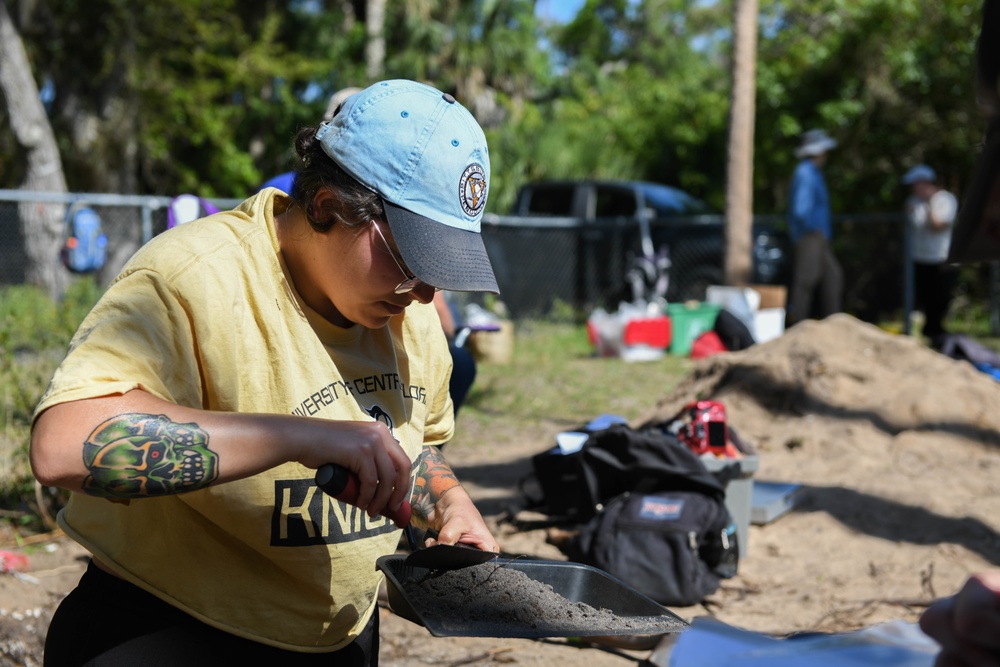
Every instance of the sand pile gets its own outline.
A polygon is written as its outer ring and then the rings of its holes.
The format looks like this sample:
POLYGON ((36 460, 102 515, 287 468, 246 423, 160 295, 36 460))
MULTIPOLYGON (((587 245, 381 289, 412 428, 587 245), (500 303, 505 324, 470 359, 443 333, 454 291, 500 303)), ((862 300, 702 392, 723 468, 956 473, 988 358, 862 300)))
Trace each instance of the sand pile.
POLYGON ((767 526, 751 528, 748 556, 741 565, 740 581, 723 590, 718 616, 727 622, 771 633, 860 627, 900 617, 914 620, 928 599, 954 590, 969 570, 1000 564, 1000 383, 965 362, 950 359, 909 338, 890 334, 844 314, 821 321, 801 323, 776 340, 740 352, 707 358, 650 412, 647 418, 667 419, 691 398, 710 398, 725 403, 729 423, 757 449, 761 464, 754 479, 802 483, 804 490, 799 510, 767 526))

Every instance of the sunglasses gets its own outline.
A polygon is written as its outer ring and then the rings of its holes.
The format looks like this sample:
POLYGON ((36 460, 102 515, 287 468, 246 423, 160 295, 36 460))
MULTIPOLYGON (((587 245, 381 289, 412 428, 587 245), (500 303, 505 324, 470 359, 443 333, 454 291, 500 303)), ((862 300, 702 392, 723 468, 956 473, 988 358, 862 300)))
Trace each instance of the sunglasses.
MULTIPOLYGON (((373 219, 371 222, 375 230, 382 241, 387 251, 399 270, 403 274, 404 278, 394 289, 394 294, 405 294, 412 291, 422 284, 426 284, 414 275, 410 274, 404 269, 402 264, 396 257, 396 256, 376 221, 373 219)), ((435 292, 440 291, 440 288, 434 288, 435 292)))

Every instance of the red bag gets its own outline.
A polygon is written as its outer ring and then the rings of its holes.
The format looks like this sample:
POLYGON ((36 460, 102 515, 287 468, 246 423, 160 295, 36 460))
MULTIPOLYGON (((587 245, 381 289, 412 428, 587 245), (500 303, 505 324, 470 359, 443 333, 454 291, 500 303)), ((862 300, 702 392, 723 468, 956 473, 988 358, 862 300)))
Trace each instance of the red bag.
POLYGON ((664 316, 641 318, 631 320, 625 325, 623 333, 623 341, 626 346, 641 344, 647 345, 654 348, 665 349, 671 344, 671 323, 668 317, 664 316))
POLYGON ((699 335, 692 344, 690 353, 690 357, 695 359, 707 357, 716 354, 729 351, 723 343, 715 331, 709 330, 699 335))

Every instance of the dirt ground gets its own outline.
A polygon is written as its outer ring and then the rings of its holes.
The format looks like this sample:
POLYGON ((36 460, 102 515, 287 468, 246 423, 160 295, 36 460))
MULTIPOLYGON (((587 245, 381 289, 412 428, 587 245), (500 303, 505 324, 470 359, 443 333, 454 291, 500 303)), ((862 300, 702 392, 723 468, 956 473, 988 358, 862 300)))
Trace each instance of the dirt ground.
MULTIPOLYGON (((670 418, 691 397, 712 398, 725 403, 730 424, 757 449, 760 460, 756 480, 798 482, 804 487, 798 508, 770 524, 750 527, 747 556, 740 561, 739 574, 701 605, 671 610, 686 620, 708 615, 733 625, 778 636, 807 631, 848 631, 896 619, 915 621, 930 599, 953 592, 968 573, 1000 562, 1000 383, 964 362, 953 361, 905 337, 892 335, 843 314, 822 321, 802 323, 781 337, 745 351, 705 359, 668 395, 653 399, 647 418, 670 418)), ((563 639, 434 638, 425 629, 382 608, 382 665, 401 667, 505 664, 614 666, 640 665, 651 655, 649 643, 617 648, 563 639)), ((29 557, 28 571, 0 576, 0 667, 41 665, 42 638, 53 608, 81 575, 87 554, 67 539, 54 536, 20 547, 0 546, 29 557)), ((564 555, 547 541, 545 528, 528 529, 505 520, 517 500, 516 481, 530 469, 530 457, 550 443, 528 438, 519 444, 488 452, 455 444, 447 455, 494 529, 504 551, 558 559, 564 555)))

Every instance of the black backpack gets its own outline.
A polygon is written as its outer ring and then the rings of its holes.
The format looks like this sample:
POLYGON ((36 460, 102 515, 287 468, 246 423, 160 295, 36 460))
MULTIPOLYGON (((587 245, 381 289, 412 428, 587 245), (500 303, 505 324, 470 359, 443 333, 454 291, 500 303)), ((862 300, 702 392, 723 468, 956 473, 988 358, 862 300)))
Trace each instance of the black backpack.
POLYGON ((560 459, 558 478, 545 478, 548 468, 539 466, 536 456, 536 472, 548 507, 559 501, 551 496, 560 489, 566 493, 564 509, 582 525, 579 535, 563 548, 570 559, 600 568, 662 604, 684 606, 696 604, 718 588, 721 579, 736 576, 739 552, 735 523, 725 505, 725 490, 728 479, 740 473, 738 464, 717 473, 710 472, 689 447, 663 425, 649 424, 637 430, 621 424, 591 432, 580 451, 570 455, 545 454, 550 467, 554 458, 560 459))
POLYGON ((729 351, 738 351, 746 349, 754 345, 755 341, 752 333, 745 323, 735 315, 726 309, 721 309, 717 315, 713 329, 719 337, 722 342, 729 351))
POLYGON ((555 447, 532 457, 533 472, 520 482, 521 493, 528 508, 539 510, 555 518, 574 523, 585 523, 609 500, 625 492, 663 489, 700 491, 724 501, 726 482, 739 475, 739 465, 728 467, 717 473, 710 472, 691 450, 663 425, 652 423, 636 429, 620 423, 593 431, 581 426, 577 431, 589 434, 581 450, 565 455, 555 447))
POLYGON ((738 564, 737 528, 724 504, 709 495, 696 491, 661 491, 649 494, 627 492, 614 498, 604 506, 602 511, 583 526, 578 536, 567 548, 567 553, 573 560, 601 569, 664 605, 688 606, 696 604, 718 589, 721 579, 735 576, 738 564))

